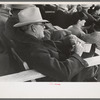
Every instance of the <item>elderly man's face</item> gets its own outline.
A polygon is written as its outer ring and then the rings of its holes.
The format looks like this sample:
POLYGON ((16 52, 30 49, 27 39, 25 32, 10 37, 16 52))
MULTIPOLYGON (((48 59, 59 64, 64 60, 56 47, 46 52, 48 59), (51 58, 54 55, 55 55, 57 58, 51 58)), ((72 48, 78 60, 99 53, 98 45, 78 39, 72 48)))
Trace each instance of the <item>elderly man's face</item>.
POLYGON ((35 29, 35 33, 37 34, 35 34, 38 39, 40 39, 44 38, 44 29, 45 27, 43 23, 35 23, 34 25, 35 29))

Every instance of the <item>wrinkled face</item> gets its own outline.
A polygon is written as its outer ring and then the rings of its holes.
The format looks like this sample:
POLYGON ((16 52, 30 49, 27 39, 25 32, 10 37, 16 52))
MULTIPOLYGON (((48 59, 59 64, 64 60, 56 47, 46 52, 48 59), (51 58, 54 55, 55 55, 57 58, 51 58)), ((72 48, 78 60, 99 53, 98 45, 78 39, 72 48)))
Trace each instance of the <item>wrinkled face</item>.
POLYGON ((39 39, 45 38, 44 37, 44 31, 45 25, 42 23, 36 23, 34 24, 34 28, 35 36, 39 39))
POLYGON ((81 26, 85 26, 84 25, 86 21, 87 20, 80 20, 79 23, 81 26))

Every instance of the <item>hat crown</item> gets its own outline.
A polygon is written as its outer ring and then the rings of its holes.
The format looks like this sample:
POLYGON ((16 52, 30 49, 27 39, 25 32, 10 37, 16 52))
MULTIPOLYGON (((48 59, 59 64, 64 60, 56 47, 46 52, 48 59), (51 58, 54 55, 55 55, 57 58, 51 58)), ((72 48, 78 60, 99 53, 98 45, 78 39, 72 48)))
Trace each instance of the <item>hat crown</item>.
POLYGON ((38 21, 43 20, 40 12, 39 8, 35 7, 30 7, 28 8, 23 10, 18 13, 19 20, 21 23, 24 22, 32 22, 30 21, 34 22, 38 21))
POLYGON ((19 27, 33 23, 42 22, 49 22, 47 20, 43 20, 39 9, 39 8, 35 6, 33 7, 29 7, 23 10, 21 10, 18 14, 19 22, 14 25, 14 27, 19 27))

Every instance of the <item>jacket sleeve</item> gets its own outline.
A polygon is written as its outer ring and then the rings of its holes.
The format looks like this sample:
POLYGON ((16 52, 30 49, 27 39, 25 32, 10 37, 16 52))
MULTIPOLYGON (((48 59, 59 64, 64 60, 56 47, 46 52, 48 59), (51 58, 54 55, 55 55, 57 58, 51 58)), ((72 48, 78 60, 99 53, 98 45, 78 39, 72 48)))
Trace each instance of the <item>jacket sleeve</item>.
POLYGON ((76 54, 73 54, 70 58, 65 60, 66 61, 58 61, 56 58, 52 57, 51 56, 48 51, 42 48, 38 48, 40 49, 36 50, 36 52, 32 52, 31 55, 31 59, 30 57, 31 61, 31 64, 32 68, 33 68, 39 72, 45 75, 57 80, 58 81, 70 81, 72 78, 73 77, 77 74, 84 68, 87 66, 87 63, 80 57, 76 54))

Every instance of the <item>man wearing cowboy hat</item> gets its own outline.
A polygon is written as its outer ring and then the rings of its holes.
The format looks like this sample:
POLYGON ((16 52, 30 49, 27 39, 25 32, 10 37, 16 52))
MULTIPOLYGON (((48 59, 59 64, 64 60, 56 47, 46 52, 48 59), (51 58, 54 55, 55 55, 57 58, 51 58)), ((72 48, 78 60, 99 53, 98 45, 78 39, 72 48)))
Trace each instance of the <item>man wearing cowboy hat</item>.
MULTIPOLYGON (((20 36, 21 37, 18 41, 17 39, 13 40, 15 43, 17 47, 16 52, 20 55, 23 60, 27 62, 30 68, 30 69, 34 69, 43 74, 47 77, 42 80, 43 81, 73 81, 74 76, 78 75, 75 77, 74 81, 85 81, 88 77, 84 75, 86 77, 79 78, 78 73, 79 73, 84 69, 87 67, 87 63, 79 56, 81 56, 83 52, 83 48, 81 44, 79 42, 76 44, 75 45, 75 50, 74 52, 68 60, 66 55, 60 48, 63 48, 64 51, 64 48, 66 52, 69 53, 67 46, 71 45, 70 44, 69 40, 66 39, 66 43, 62 42, 64 41, 59 41, 59 44, 57 44, 50 40, 47 40, 43 41, 42 39, 44 36, 44 27, 45 27, 44 23, 48 22, 47 20, 43 20, 41 14, 38 7, 30 7, 20 11, 18 14, 19 22, 14 25, 15 28, 19 29, 25 33, 21 33, 20 36), (59 48, 57 47, 61 47, 59 48)), ((19 34, 18 32, 17 34, 19 34)))

